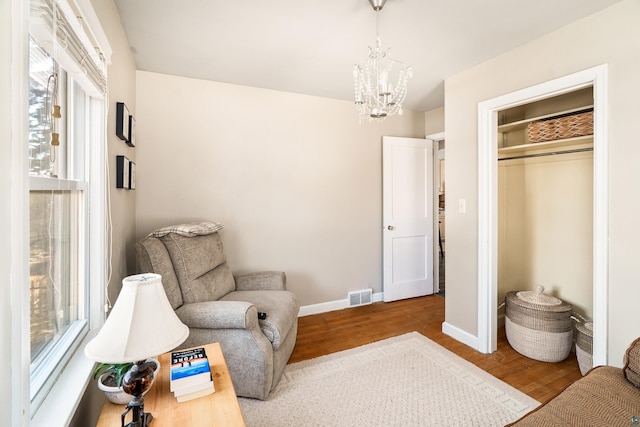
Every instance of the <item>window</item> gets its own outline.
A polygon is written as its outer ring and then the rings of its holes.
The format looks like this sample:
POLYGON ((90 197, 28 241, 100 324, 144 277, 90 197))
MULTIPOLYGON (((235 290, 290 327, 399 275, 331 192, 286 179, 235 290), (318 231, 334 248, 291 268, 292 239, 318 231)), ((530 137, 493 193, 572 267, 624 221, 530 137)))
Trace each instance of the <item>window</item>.
POLYGON ((89 235, 86 220, 88 183, 85 172, 86 166, 86 95, 82 89, 35 41, 31 40, 29 60, 30 91, 29 97, 30 249, 30 308, 31 398, 33 402, 54 373, 75 340, 88 329, 87 314, 87 297, 88 271, 84 267, 88 265, 87 252, 89 235), (60 111, 59 118, 53 118, 53 110, 60 111))
MULTIPOLYGON (((91 327, 101 322, 102 292, 107 283, 106 272, 105 224, 106 190, 104 95, 106 91, 106 75, 104 61, 91 32, 85 32, 87 22, 77 4, 64 0, 31 0, 31 11, 29 49, 29 109, 28 113, 29 215, 30 377, 31 415, 36 412, 76 351, 91 327)), ((80 0, 86 9, 88 2, 80 0)))

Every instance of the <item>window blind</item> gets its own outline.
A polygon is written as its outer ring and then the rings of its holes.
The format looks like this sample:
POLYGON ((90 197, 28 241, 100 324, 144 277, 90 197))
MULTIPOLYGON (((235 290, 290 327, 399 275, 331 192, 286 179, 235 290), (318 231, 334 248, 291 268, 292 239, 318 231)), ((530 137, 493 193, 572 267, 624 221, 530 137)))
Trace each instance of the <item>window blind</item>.
POLYGON ((30 9, 30 34, 83 88, 87 93, 94 97, 103 98, 107 90, 107 83, 105 58, 96 40, 85 29, 81 12, 76 5, 65 0, 31 0, 30 9))

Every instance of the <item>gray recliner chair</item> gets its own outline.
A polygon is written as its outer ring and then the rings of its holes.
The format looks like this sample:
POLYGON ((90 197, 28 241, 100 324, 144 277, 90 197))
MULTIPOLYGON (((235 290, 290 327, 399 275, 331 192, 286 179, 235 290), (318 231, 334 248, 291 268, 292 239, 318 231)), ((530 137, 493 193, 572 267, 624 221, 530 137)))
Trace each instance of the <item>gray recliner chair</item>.
POLYGON ((180 348, 194 347, 214 342, 220 342, 237 395, 265 400, 278 382, 295 345, 298 325, 299 304, 294 294, 286 290, 286 277, 284 272, 261 272, 234 276, 227 264, 219 234, 222 225, 214 222, 203 222, 166 227, 155 231, 136 244, 136 252, 140 273, 150 272, 160 274, 168 298, 177 315, 189 327, 190 335, 180 348), (267 313, 264 320, 258 320, 258 312, 267 313))

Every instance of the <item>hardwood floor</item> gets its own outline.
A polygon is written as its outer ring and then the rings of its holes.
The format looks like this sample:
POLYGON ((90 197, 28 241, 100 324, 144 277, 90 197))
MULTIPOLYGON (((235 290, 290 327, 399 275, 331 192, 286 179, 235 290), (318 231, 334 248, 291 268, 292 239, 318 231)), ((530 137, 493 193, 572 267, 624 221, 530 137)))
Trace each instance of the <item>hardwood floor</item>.
POLYGON ((557 363, 549 363, 533 360, 519 354, 508 345, 503 328, 498 331, 498 350, 491 355, 482 354, 442 333, 442 324, 444 320, 444 299, 435 295, 388 303, 375 303, 370 305, 308 316, 299 318, 299 328, 297 342, 289 363, 300 361, 355 347, 412 331, 418 332, 537 400, 544 403, 581 376, 575 354, 571 353, 567 360, 557 363))

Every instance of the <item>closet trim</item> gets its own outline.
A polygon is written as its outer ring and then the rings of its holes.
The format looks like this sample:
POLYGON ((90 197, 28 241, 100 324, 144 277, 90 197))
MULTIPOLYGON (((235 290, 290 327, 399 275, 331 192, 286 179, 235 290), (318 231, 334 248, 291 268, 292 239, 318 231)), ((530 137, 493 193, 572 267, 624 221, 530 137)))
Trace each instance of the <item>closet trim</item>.
POLYGON ((606 63, 576 73, 478 103, 478 332, 476 349, 483 353, 493 353, 497 348, 497 250, 498 210, 497 171, 498 167, 497 144, 498 135, 497 128, 498 111, 592 86, 594 99, 594 149, 593 245, 593 366, 608 364, 608 239, 608 154, 607 121, 608 67, 606 63))

